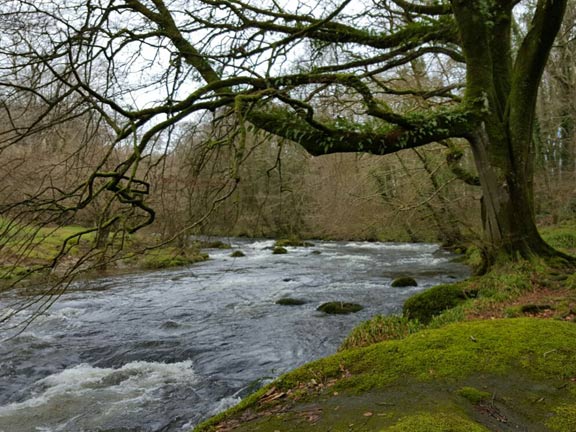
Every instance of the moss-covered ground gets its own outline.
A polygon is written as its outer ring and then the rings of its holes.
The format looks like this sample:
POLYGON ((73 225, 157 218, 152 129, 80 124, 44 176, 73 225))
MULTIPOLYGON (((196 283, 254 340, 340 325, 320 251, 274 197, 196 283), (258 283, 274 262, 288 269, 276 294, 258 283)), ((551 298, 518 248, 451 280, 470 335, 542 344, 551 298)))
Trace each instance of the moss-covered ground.
POLYGON ((455 323, 439 329, 424 330, 398 341, 387 341, 361 348, 345 350, 335 355, 309 364, 286 375, 243 402, 241 406, 201 426, 196 430, 281 431, 406 431, 414 432, 447 431, 557 431, 570 432, 576 429, 576 325, 562 321, 519 318, 455 323))
POLYGON ((45 279, 49 274, 56 277, 74 266, 88 269, 125 271, 145 269, 155 269, 186 265, 208 259, 208 255, 200 250, 202 245, 194 244, 184 248, 170 244, 154 245, 155 236, 148 237, 144 234, 124 235, 120 237, 111 236, 104 248, 95 248, 95 233, 79 226, 52 227, 48 226, 40 227, 29 224, 19 224, 11 221, 0 219, 0 280, 7 284, 22 279, 34 281, 38 277, 45 279))
MULTIPOLYGON (((489 274, 452 285, 444 285, 407 304, 404 317, 375 317, 357 327, 348 337, 337 354, 311 363, 285 375, 246 399, 237 406, 198 426, 195 431, 334 431, 447 432, 515 431, 542 432, 547 431, 576 432, 576 278, 572 268, 563 263, 532 260, 497 266, 489 274), (415 320, 412 312, 422 313, 415 320)), ((558 231, 550 229, 542 233, 549 243, 573 255, 576 245, 576 226, 564 226, 558 231)))

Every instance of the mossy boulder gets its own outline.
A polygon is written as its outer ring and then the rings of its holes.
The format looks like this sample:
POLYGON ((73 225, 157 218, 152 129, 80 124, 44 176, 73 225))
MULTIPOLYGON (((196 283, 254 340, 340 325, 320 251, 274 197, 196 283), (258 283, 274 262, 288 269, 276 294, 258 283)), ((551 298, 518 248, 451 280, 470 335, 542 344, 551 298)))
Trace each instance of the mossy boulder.
POLYGON ((476 296, 477 292, 464 289, 460 284, 452 284, 448 285, 439 285, 411 297, 403 304, 403 314, 406 318, 416 320, 422 323, 429 323, 434 316, 438 315, 444 311, 455 307, 468 299, 476 296))
POLYGON ((405 276, 401 276, 403 277, 398 277, 393 280, 391 284, 391 287, 413 287, 418 286, 417 282, 414 278, 405 276))
POLYGON ((286 248, 278 246, 277 246, 273 248, 272 253, 273 254, 277 255, 280 254, 287 254, 288 252, 286 248))
POLYGON ((297 306, 302 305, 307 303, 305 300, 292 298, 283 298, 276 301, 276 304, 280 305, 289 306, 297 306))
POLYGON ((237 432, 312 431, 369 430, 395 432, 478 432, 511 430, 574 432, 576 428, 576 346, 576 325, 567 322, 519 318, 454 323, 439 329, 420 331, 405 338, 343 351, 337 354, 308 364, 287 374, 242 401, 240 405, 197 427, 196 432, 233 429, 237 432))
POLYGON ((234 258, 245 257, 245 253, 239 250, 238 250, 231 253, 230 256, 234 258))
POLYGON ((317 310, 323 312, 327 314, 348 314, 357 312, 363 309, 363 306, 355 303, 339 302, 328 302, 324 303, 317 308, 317 310))

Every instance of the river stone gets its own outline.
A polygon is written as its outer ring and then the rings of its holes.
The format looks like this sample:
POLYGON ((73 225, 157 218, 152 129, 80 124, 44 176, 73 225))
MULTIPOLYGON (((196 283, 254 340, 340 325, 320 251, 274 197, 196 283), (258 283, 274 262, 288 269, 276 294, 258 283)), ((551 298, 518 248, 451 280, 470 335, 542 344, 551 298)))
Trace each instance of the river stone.
POLYGON ((161 325, 162 330, 163 329, 175 329, 180 327, 180 324, 175 321, 171 320, 169 320, 165 322, 161 325))
POLYGON ((415 279, 411 277, 399 277, 395 279, 392 282, 391 286, 394 287, 409 287, 418 286, 418 285, 415 279))
POLYGON ((348 314, 357 312, 363 309, 363 306, 354 303, 336 302, 328 302, 319 306, 316 310, 329 314, 348 314))
POLYGON ((286 254, 288 252, 286 248, 282 247, 274 247, 272 254, 286 254))
POLYGON ((234 258, 243 257, 245 257, 245 253, 239 250, 235 251, 229 255, 234 258))
POLYGON ((283 298, 276 301, 276 304, 280 305, 289 306, 297 306, 302 305, 307 303, 305 300, 292 298, 283 298))

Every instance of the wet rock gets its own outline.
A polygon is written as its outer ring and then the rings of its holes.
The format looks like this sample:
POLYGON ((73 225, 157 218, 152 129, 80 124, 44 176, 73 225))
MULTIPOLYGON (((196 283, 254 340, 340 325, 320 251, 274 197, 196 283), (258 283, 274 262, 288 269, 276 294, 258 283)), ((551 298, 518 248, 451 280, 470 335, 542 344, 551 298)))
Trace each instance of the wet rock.
POLYGON ((279 246, 273 248, 272 254, 287 254, 287 249, 283 247, 277 247, 279 246))
POLYGON ((391 286, 394 287, 409 287, 418 286, 418 285, 415 279, 411 277, 399 277, 395 279, 392 282, 391 286))
POLYGON ((302 305, 307 303, 305 300, 292 298, 283 298, 276 301, 276 304, 280 305, 289 306, 297 306, 302 305))
POLYGON ((178 322, 171 320, 164 322, 161 326, 162 329, 175 329, 181 326, 177 323, 178 322))
POLYGON ((235 258, 244 257, 246 256, 245 253, 239 250, 237 250, 230 254, 231 257, 235 258))
POLYGON ((316 310, 329 314, 348 314, 357 312, 363 309, 363 306, 354 303, 338 302, 328 302, 319 306, 316 310))

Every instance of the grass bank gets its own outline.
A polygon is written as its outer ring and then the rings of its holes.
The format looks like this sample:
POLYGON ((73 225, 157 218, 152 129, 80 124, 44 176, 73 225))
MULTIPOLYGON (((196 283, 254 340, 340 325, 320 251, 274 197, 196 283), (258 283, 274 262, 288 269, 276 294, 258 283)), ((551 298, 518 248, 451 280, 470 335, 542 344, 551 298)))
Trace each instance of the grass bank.
MULTIPOLYGON (((358 326, 348 337, 337 354, 311 363, 285 375, 246 399, 237 406, 196 427, 195 431, 369 431, 414 432, 549 431, 576 432, 576 275, 561 263, 523 261, 493 269, 489 274, 454 284, 438 286, 413 297, 405 304, 403 316, 395 317, 378 316, 358 326)), ((549 228, 542 233, 550 243, 566 252, 574 254, 576 245, 576 225, 566 225, 555 229, 549 228)))
POLYGON ((208 254, 202 252, 202 244, 196 243, 183 247, 177 247, 170 243, 159 245, 155 244, 157 236, 140 234, 111 237, 104 247, 96 248, 95 243, 96 234, 81 226, 39 227, 0 220, 1 239, 0 244, 0 280, 7 284, 24 280, 33 282, 40 278, 44 280, 50 277, 57 278, 73 270, 84 271, 125 271, 164 268, 187 265, 208 259, 208 254))

